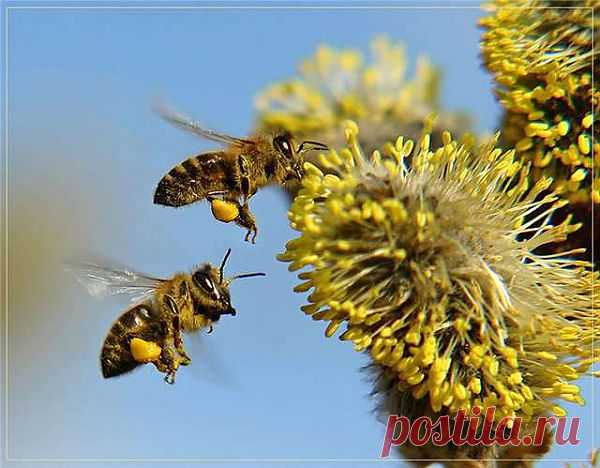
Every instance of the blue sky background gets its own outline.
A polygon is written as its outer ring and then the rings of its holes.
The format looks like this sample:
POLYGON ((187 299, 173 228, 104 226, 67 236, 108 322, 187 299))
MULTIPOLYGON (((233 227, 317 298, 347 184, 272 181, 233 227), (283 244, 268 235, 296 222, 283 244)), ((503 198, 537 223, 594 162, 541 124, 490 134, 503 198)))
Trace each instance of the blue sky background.
MULTIPOLYGON (((445 108, 469 111, 476 119, 477 131, 494 131, 500 112, 491 92, 491 79, 480 67, 476 21, 482 12, 471 9, 333 10, 48 10, 30 9, 8 11, 9 318, 9 385, 7 441, 11 459, 189 458, 272 459, 376 459, 385 429, 371 414, 374 403, 368 397, 370 386, 358 369, 367 361, 347 344, 323 337, 324 326, 309 319, 298 310, 304 298, 291 292, 296 278, 274 257, 295 234, 288 228, 285 198, 274 189, 262 191, 252 201, 262 231, 255 246, 243 243, 243 230, 214 221, 206 205, 199 204, 180 211, 152 205, 152 194, 157 181, 174 163, 211 146, 167 125, 151 112, 152 99, 158 96, 202 120, 207 126, 241 136, 252 128, 254 96, 272 82, 292 76, 299 61, 312 54, 319 44, 366 49, 373 36, 382 33, 406 43, 411 65, 422 52, 443 69, 442 100, 445 108), (241 281, 232 286, 232 301, 240 314, 234 319, 225 317, 212 335, 187 339, 194 365, 179 372, 176 386, 167 386, 149 366, 121 379, 102 381, 98 365, 98 353, 106 331, 125 305, 115 300, 98 302, 91 298, 62 269, 62 261, 90 256, 112 259, 150 274, 166 276, 205 261, 218 262, 227 248, 234 249, 228 271, 267 271, 267 278, 241 281)), ((592 445, 592 407, 574 408, 571 414, 582 418, 579 447, 554 447, 551 458, 586 458, 592 445)), ((585 382, 584 395, 590 401, 590 382, 585 382)))

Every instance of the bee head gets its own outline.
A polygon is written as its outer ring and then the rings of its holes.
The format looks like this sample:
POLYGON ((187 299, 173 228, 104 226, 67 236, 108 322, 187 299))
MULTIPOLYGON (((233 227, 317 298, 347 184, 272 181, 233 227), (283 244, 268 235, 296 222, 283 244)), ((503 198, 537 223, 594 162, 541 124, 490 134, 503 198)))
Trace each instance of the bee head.
POLYGON ((265 276, 265 273, 255 273, 235 275, 230 278, 224 278, 224 268, 232 250, 228 249, 219 268, 215 267, 210 264, 205 264, 192 273, 192 289, 191 291, 194 303, 195 313, 205 315, 213 321, 217 321, 221 315, 236 315, 236 310, 232 307, 231 303, 229 287, 232 281, 236 279, 255 276, 265 276))
POLYGON ((273 141, 273 145, 276 151, 283 156, 287 164, 288 173, 290 178, 296 178, 300 180, 303 174, 304 157, 304 153, 311 150, 320 150, 324 151, 328 149, 327 145, 313 141, 305 141, 296 147, 294 137, 288 132, 284 132, 274 137, 273 141))
POLYGON ((219 270, 209 264, 205 264, 192 273, 192 283, 191 292, 194 304, 195 314, 200 314, 205 315, 214 321, 218 320, 221 315, 235 315, 236 311, 231 305, 229 289, 229 285, 219 281, 219 270))

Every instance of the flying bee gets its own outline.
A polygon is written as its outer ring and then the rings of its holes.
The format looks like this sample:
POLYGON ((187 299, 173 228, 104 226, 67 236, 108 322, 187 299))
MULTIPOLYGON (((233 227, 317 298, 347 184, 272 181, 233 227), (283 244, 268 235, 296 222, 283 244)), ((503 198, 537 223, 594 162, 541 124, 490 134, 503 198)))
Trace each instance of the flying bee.
POLYGON ((154 195, 154 203, 167 206, 180 207, 205 199, 213 205, 213 212, 218 219, 227 222, 233 221, 238 225, 247 229, 245 240, 255 242, 258 231, 255 219, 248 206, 249 199, 261 188, 271 184, 284 185, 287 181, 300 180, 303 175, 304 153, 311 150, 328 150, 326 145, 312 141, 305 141, 297 145, 292 135, 287 132, 281 132, 274 135, 260 134, 244 139, 230 136, 205 129, 197 122, 163 108, 157 110, 163 118, 174 125, 207 139, 226 145, 226 149, 206 152, 192 157, 175 166, 160 180, 154 195), (232 204, 234 208, 231 218, 221 218, 216 215, 213 204, 216 199, 232 204))
POLYGON ((191 361, 184 348, 182 333, 208 329, 208 333, 212 332, 212 325, 224 315, 237 315, 231 303, 229 288, 232 280, 266 275, 262 273, 237 274, 230 278, 224 278, 224 268, 231 252, 230 248, 218 268, 207 262, 190 273, 177 273, 169 279, 159 279, 126 269, 117 269, 90 264, 77 265, 69 269, 76 271, 77 278, 94 297, 117 295, 128 295, 133 301, 132 305, 114 322, 104 340, 100 356, 102 374, 104 378, 114 377, 131 371, 142 364, 151 362, 165 377, 166 383, 174 383, 178 367, 189 365, 191 361))

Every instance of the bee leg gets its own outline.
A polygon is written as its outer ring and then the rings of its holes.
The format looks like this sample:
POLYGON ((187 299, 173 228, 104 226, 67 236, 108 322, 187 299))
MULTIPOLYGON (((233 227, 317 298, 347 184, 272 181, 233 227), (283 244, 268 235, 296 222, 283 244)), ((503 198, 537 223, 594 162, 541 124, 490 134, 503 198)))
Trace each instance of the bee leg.
POLYGON ((192 363, 190 362, 192 361, 190 357, 188 356, 183 348, 183 347, 180 349, 178 349, 178 353, 180 354, 181 358, 179 362, 180 365, 185 366, 187 366, 192 363))
POLYGON ((240 155, 238 159, 238 165, 240 173, 240 187, 243 198, 244 205, 246 205, 248 200, 253 193, 250 175, 249 174, 249 165, 246 159, 243 155, 240 155))
POLYGON ((238 218, 236 221, 237 224, 247 228, 248 230, 244 240, 247 242, 252 234, 251 242, 254 244, 258 233, 258 229, 255 222, 255 219, 249 209, 248 202, 249 198, 256 192, 256 189, 252 187, 252 184, 250 176, 249 165, 246 159, 243 155, 239 155, 238 164, 240 172, 240 187, 243 201, 243 205, 240 206, 238 218))
POLYGON ((153 362, 158 371, 165 374, 164 381, 170 384, 174 384, 177 371, 180 362, 176 359, 174 351, 171 348, 165 347, 161 355, 160 359, 153 362))
POLYGON ((185 350, 183 345, 183 341, 181 333, 180 321, 179 316, 175 316, 173 319, 174 339, 174 343, 177 350, 182 360, 179 360, 179 364, 185 366, 189 365, 191 362, 191 358, 187 354, 185 350))
POLYGON ((256 224, 255 219, 252 213, 250 212, 249 207, 247 202, 243 203, 245 204, 239 206, 239 214, 235 221, 236 224, 247 229, 248 230, 245 237, 245 241, 247 242, 251 241, 254 245, 258 232, 258 228, 256 224))
MULTIPOLYGON (((171 385, 175 382, 175 375, 182 361, 175 349, 175 337, 178 331, 179 316, 175 315, 173 319, 169 320, 161 320, 160 324, 162 331, 162 335, 166 337, 163 343, 160 358, 152 362, 159 372, 166 374, 164 380, 171 385)), ((165 296, 165 305, 168 307, 176 307, 173 300, 170 296, 165 296)))
POLYGON ((178 363, 182 365, 189 365, 191 362, 191 358, 187 354, 183 346, 183 340, 181 334, 181 329, 180 318, 178 308, 172 296, 166 295, 164 299, 166 307, 172 312, 172 322, 170 327, 168 323, 164 323, 165 334, 169 329, 173 336, 174 344, 182 359, 178 363))
POLYGON ((167 374, 164 378, 164 380, 167 384, 172 385, 175 383, 176 371, 174 371, 167 373, 167 374))
POLYGON ((249 182, 248 184, 242 184, 242 191, 243 205, 237 200, 231 199, 225 191, 218 191, 210 192, 206 197, 209 202, 219 197, 223 200, 237 206, 238 210, 238 216, 233 221, 238 225, 248 230, 244 241, 249 242, 251 236, 251 242, 254 244, 258 233, 258 229, 253 215, 250 211, 248 204, 248 199, 251 195, 249 182))

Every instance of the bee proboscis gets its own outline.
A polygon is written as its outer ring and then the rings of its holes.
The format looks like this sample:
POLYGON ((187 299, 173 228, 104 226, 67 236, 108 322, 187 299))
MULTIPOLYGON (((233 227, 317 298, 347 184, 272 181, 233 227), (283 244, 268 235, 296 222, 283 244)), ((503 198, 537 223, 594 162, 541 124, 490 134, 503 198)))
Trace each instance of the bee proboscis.
POLYGON ((224 268, 231 252, 230 248, 218 268, 207 262, 189 273, 177 273, 167 279, 156 278, 124 268, 111 268, 88 262, 67 267, 76 273, 78 279, 94 297, 117 295, 127 295, 133 300, 132 304, 112 325, 104 340, 100 356, 100 362, 103 377, 110 378, 129 372, 142 364, 151 362, 159 371, 165 374, 165 382, 174 383, 177 370, 181 366, 189 365, 191 361, 184 348, 182 333, 207 329, 211 333, 213 324, 223 315, 237 315, 231 303, 229 287, 233 280, 255 276, 264 276, 264 273, 239 274, 229 278, 224 278, 224 268))
POLYGON ((255 219, 248 206, 248 200, 261 188, 271 184, 284 185, 287 181, 300 180, 303 174, 304 153, 311 150, 327 150, 327 146, 319 142, 305 141, 297 145, 292 135, 288 132, 281 132, 274 135, 259 134, 246 138, 238 138, 203 128, 199 123, 160 106, 158 111, 163 118, 174 125, 204 138, 226 145, 226 149, 206 152, 191 157, 172 168, 159 182, 154 195, 154 203, 167 206, 180 207, 205 199, 211 202, 218 199, 234 204, 237 208, 237 216, 232 220, 238 225, 247 229, 245 240, 255 242, 258 231, 255 219))

